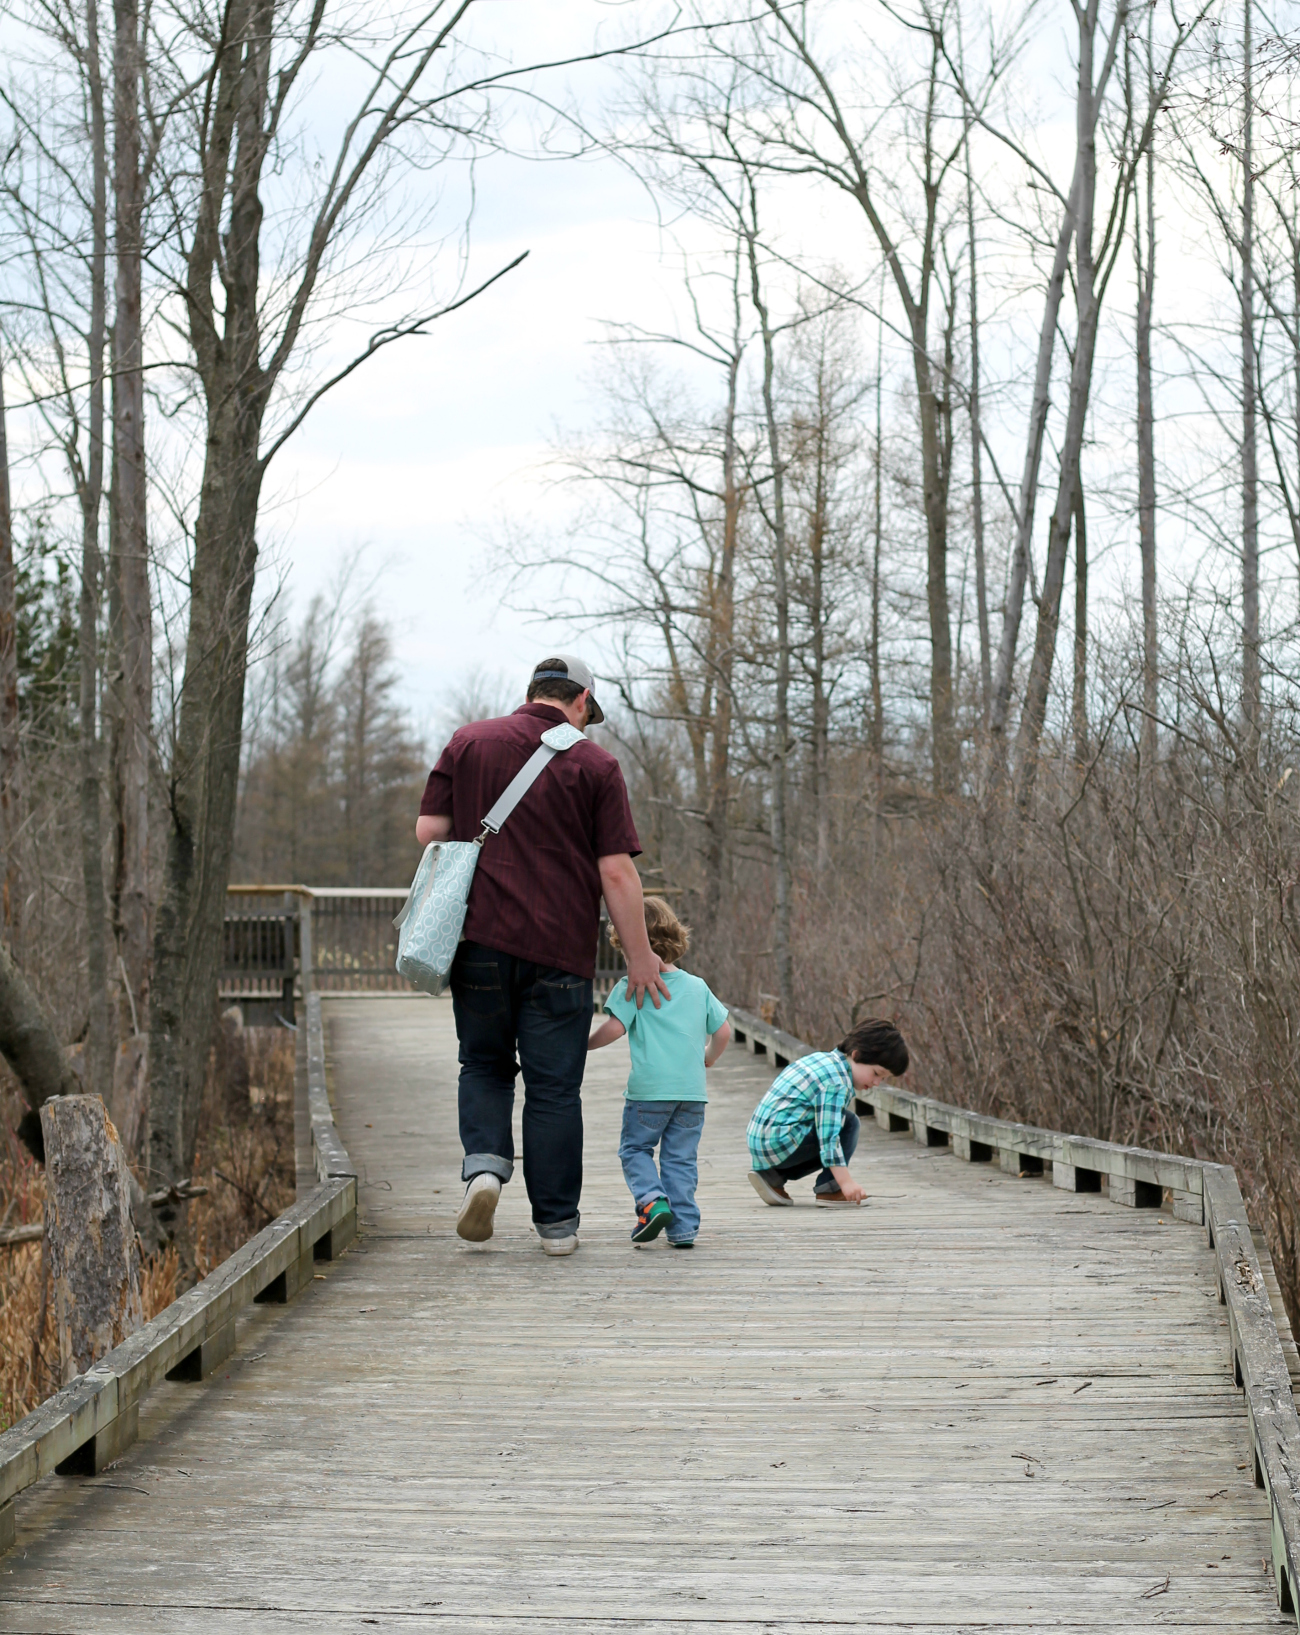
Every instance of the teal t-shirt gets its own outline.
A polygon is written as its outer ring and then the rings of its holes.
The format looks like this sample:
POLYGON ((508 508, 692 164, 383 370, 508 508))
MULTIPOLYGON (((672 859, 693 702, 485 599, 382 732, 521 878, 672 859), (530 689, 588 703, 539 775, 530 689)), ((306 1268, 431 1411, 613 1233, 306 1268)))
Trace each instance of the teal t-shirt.
POLYGON ((662 973, 672 997, 656 1008, 648 994, 638 1011, 635 998, 627 997, 627 980, 620 978, 604 1005, 604 1011, 618 1019, 628 1033, 632 1065, 626 1092, 627 1100, 707 1100, 704 1052, 708 1038, 727 1020, 728 1012, 701 978, 681 970, 662 973))

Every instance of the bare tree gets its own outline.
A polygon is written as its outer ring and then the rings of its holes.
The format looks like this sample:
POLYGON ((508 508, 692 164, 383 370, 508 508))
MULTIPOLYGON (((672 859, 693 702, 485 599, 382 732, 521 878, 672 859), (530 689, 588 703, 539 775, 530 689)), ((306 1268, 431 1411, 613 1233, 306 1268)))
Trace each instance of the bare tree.
POLYGON ((147 154, 142 141, 141 110, 144 53, 138 0, 114 0, 113 95, 113 162, 115 305, 113 328, 113 463, 109 587, 111 639, 110 676, 106 693, 110 730, 114 858, 112 889, 115 941, 125 993, 118 1026, 147 1032, 152 922, 149 868, 149 794, 153 739, 153 631, 148 538, 144 414, 143 232, 146 183, 165 128, 165 117, 156 117, 147 154))
POLYGON ((17 843, 21 805, 21 775, 16 627, 16 583, 7 426, 4 392, 5 351, 0 345, 0 869, 0 925, 11 946, 21 946, 21 897, 17 843))
POLYGON ((829 63, 808 31, 806 11, 765 0, 770 25, 730 48, 764 90, 749 116, 763 164, 784 174, 819 176, 857 203, 882 254, 902 311, 917 395, 926 535, 926 587, 930 648, 930 720, 935 788, 945 792, 957 788, 959 755, 954 711, 952 634, 948 582, 948 549, 952 382, 931 349, 931 314, 940 267, 939 242, 945 227, 944 192, 965 145, 962 121, 944 106, 950 95, 943 32, 944 11, 923 6, 907 25, 924 43, 924 57, 913 111, 909 96, 898 99, 916 124, 907 152, 917 171, 920 201, 915 223, 887 210, 884 196, 893 190, 878 164, 879 134, 874 120, 859 130, 841 98, 829 63))
POLYGON ((188 615, 183 668, 170 735, 174 753, 165 777, 166 855, 154 933, 150 1049, 150 1173, 163 1186, 188 1174, 212 1021, 226 883, 232 846, 260 495, 269 464, 325 393, 386 345, 415 334, 492 283, 378 329, 360 353, 287 397, 319 319, 332 301, 355 300, 358 270, 345 249, 394 192, 401 166, 468 152, 488 127, 487 91, 508 72, 463 73, 462 28, 474 0, 443 0, 399 18, 376 39, 297 0, 230 0, 218 17, 176 9, 154 19, 152 57, 158 96, 183 106, 165 180, 170 242, 183 251, 174 281, 204 408, 203 466, 187 577, 188 615), (293 141, 295 116, 306 88, 335 49, 363 79, 332 159, 302 169, 292 212, 280 220, 273 262, 264 238, 265 192, 293 141))
MULTIPOLYGON (((972 467, 972 517, 979 653, 980 692, 982 725, 987 728, 992 698, 992 676, 985 545, 981 433, 977 229, 971 146, 972 116, 970 106, 963 101, 965 193, 968 234, 968 280, 969 382, 967 398, 972 467)), ((965 84, 965 66, 960 3, 956 9, 959 67, 965 84)))
POLYGON ((1199 19, 1177 24, 1144 120, 1138 126, 1128 110, 1121 110, 1121 133, 1115 145, 1120 158, 1100 238, 1095 240, 1098 209, 1098 143, 1107 102, 1107 88, 1128 23, 1129 0, 1118 0, 1106 31, 1101 30, 1101 0, 1092 0, 1077 12, 1076 166, 1073 199, 1075 219, 1073 274, 1078 318, 1071 363, 1064 432, 1060 449, 1056 498, 1049 529, 1047 554, 1034 649, 1017 736, 1019 801, 1024 804, 1034 783, 1054 656, 1067 549, 1081 480, 1080 461, 1090 399, 1094 356, 1104 296, 1121 249, 1134 180, 1153 135, 1155 118, 1167 95, 1170 76, 1179 51, 1199 19))
MULTIPOLYGON (((1152 328, 1156 240, 1155 209, 1155 142, 1148 145, 1145 161, 1145 188, 1136 189, 1133 236, 1137 290, 1136 333, 1138 494, 1139 539, 1141 563, 1143 712, 1141 754, 1144 770, 1155 766, 1159 696, 1157 603, 1156 598, 1156 495, 1152 369, 1152 328)), ((1149 112, 1154 96, 1153 12, 1148 13, 1145 49, 1146 97, 1149 112)))
POLYGON ((1242 718, 1247 730, 1248 747, 1258 736, 1260 704, 1259 502, 1256 415, 1258 385, 1256 367, 1255 289, 1253 23, 1253 0, 1243 0, 1243 42, 1242 95, 1240 275, 1241 416, 1242 549, 1241 564, 1242 626, 1242 718))
POLYGON ((13 89, 4 96, 14 129, 5 196, 17 234, 30 331, 20 362, 53 448, 59 451, 79 512, 80 556, 78 723, 78 832, 84 901, 88 1021, 83 1062, 87 1088, 106 1099, 111 1095, 114 1039, 109 999, 98 720, 100 537, 105 465, 105 356, 107 344, 108 162, 104 83, 97 0, 87 0, 84 7, 51 3, 36 14, 38 33, 57 51, 66 106, 51 109, 47 87, 27 86, 21 100, 13 89))

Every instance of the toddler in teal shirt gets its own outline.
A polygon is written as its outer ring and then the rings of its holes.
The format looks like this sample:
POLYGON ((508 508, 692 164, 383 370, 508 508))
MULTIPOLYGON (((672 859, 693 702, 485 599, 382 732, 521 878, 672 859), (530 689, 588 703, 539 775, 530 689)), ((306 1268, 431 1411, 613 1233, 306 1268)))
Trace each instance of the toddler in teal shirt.
POLYGON ((643 906, 651 949, 665 965, 664 976, 671 997, 656 1008, 646 1002, 639 1010, 624 981, 617 982, 605 1004, 606 1017, 590 1036, 588 1050, 601 1048, 628 1033, 632 1065, 627 1087, 619 1156, 637 1211, 631 1241, 646 1244, 666 1228, 669 1245, 677 1249, 693 1248, 701 1217, 696 1203, 697 1157, 707 1097, 705 1072, 720 1056, 732 1036, 726 1010, 701 979, 675 966, 689 945, 689 932, 662 898, 647 897, 643 906), (653 1153, 659 1147, 658 1168, 653 1153))

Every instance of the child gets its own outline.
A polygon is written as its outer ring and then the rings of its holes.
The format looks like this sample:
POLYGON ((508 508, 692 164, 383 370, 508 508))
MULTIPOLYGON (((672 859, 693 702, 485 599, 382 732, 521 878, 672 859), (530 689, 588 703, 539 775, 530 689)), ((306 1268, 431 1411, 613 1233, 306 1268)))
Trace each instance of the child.
MULTIPOLYGON (((665 1229, 671 1248, 693 1249, 700 1218, 695 1199, 697 1156, 706 1100, 705 1070, 717 1061, 732 1036, 726 1010, 700 978, 678 969, 675 963, 688 949, 689 933, 663 899, 649 896, 643 904, 650 947, 662 962, 670 997, 658 1010, 646 1003, 640 1010, 620 980, 605 1003, 606 1018, 589 1038, 589 1050, 601 1048, 628 1033, 632 1065, 627 1087, 619 1156, 637 1210, 632 1242, 647 1243, 665 1229), (659 1170, 652 1154, 659 1145, 659 1170)), ((612 930, 610 941, 619 946, 612 930)))
POLYGON ((820 1170, 814 1189, 815 1206, 859 1205, 866 1195, 847 1167, 858 1141, 859 1119, 846 1105, 855 1091, 865 1093, 891 1075, 903 1075, 909 1064, 908 1050, 898 1030, 885 1021, 871 1020, 858 1024, 834 1051, 812 1053, 789 1064, 776 1078, 752 1114, 746 1135, 753 1166, 748 1178, 761 1199, 774 1208, 794 1205, 784 1183, 820 1170))

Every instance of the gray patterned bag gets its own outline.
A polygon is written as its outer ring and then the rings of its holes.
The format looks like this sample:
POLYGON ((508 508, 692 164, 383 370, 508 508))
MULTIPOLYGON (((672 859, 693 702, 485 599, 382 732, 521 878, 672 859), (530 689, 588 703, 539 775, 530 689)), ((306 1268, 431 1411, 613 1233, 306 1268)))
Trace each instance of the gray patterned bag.
POLYGON ((422 991, 438 996, 445 989, 461 935, 480 849, 489 835, 498 833, 511 813, 551 760, 584 738, 583 732, 566 723, 543 732, 540 745, 483 819, 483 831, 472 841, 430 842, 420 861, 406 902, 393 923, 399 933, 396 970, 422 991))

